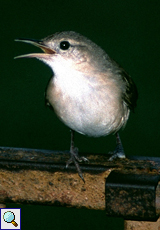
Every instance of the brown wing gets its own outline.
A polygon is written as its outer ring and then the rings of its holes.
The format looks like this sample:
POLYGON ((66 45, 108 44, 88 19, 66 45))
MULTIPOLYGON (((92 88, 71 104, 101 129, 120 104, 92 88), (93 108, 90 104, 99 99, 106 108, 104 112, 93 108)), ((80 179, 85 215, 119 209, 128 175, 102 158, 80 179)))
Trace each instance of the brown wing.
POLYGON ((125 81, 126 85, 126 89, 123 95, 123 98, 129 108, 133 111, 137 104, 138 94, 137 88, 134 82, 130 76, 121 68, 121 73, 120 73, 122 77, 123 81, 125 81))

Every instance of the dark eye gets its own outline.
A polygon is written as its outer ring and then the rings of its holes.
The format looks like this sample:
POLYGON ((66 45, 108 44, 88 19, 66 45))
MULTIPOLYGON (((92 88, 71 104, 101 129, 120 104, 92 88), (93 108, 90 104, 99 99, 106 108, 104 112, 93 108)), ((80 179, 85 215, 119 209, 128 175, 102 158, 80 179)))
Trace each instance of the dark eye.
POLYGON ((71 44, 67 41, 62 41, 60 44, 60 49, 65 50, 69 49, 70 45, 71 44))

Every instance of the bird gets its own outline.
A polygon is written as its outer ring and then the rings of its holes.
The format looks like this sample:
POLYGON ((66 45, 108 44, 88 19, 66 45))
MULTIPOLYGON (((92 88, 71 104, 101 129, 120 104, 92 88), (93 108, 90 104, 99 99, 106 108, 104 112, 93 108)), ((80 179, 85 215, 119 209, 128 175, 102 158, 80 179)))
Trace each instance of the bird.
POLYGON ((79 157, 78 150, 74 144, 74 136, 75 132, 92 137, 97 137, 106 136, 110 134, 115 134, 116 138, 116 147, 109 160, 126 157, 118 131, 125 126, 129 117, 130 111, 134 111, 137 103, 138 95, 137 88, 133 80, 123 68, 116 62, 99 46, 86 37, 74 31, 64 31, 60 32, 57 32, 41 40, 31 39, 15 39, 15 41, 24 42, 39 47, 44 53, 34 53, 26 54, 15 57, 16 58, 36 58, 48 65, 52 70, 53 74, 46 88, 45 97, 46 105, 52 108, 58 117, 64 124, 70 128, 71 132, 70 157, 66 164, 66 168, 72 163, 74 163, 81 179, 85 182, 79 163, 83 161, 88 162, 87 158, 83 156, 79 157))

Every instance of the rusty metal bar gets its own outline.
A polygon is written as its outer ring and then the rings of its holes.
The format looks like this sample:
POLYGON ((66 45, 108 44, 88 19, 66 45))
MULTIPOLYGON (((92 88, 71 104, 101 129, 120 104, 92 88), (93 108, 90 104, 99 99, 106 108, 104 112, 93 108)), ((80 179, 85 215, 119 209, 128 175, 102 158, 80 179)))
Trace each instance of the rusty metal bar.
MULTIPOLYGON (((159 175, 160 169, 160 162, 159 158, 143 158, 115 160, 111 162, 108 159, 108 154, 104 155, 100 154, 96 155, 88 154, 79 154, 86 156, 89 160, 89 164, 81 164, 81 168, 86 182, 84 183, 79 177, 74 166, 72 164, 67 170, 65 167, 65 163, 68 159, 68 152, 54 151, 45 150, 27 149, 14 148, 0 147, 0 203, 4 204, 9 202, 22 203, 38 204, 51 205, 82 208, 83 207, 90 209, 105 210, 106 206, 105 195, 105 183, 106 179, 113 170, 118 170, 129 175, 131 173, 151 175, 159 175)), ((156 191, 156 214, 160 215, 160 187, 158 183, 156 191)))
POLYGON ((160 230, 160 217, 156 222, 142 221, 135 221, 125 220, 124 225, 124 230, 160 230))
POLYGON ((110 174, 106 180, 106 211, 107 215, 111 216, 120 217, 125 217, 125 219, 134 220, 140 220, 155 221, 159 218, 156 212, 156 190, 158 183, 160 180, 160 175, 145 174, 127 173, 127 174, 120 171, 113 170, 110 174))

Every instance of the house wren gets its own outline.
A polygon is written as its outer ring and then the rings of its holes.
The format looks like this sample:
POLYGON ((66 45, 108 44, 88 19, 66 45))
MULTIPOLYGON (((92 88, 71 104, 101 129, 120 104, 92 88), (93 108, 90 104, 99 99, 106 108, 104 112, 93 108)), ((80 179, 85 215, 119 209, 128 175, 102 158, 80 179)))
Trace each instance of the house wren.
POLYGON ((84 180, 81 170, 78 163, 82 161, 87 161, 87 158, 83 157, 79 157, 77 149, 74 146, 74 131, 88 136, 97 137, 105 136, 112 133, 116 135, 117 146, 110 159, 111 160, 117 157, 124 158, 125 156, 120 138, 118 132, 121 127, 124 127, 129 117, 130 110, 134 110, 138 96, 137 89, 131 77, 114 61, 110 58, 104 50, 87 38, 73 31, 66 31, 56 33, 41 40, 25 39, 17 39, 16 41, 26 42, 36 46, 42 49, 45 53, 37 53, 27 54, 16 57, 17 58, 37 58, 50 66, 53 72, 53 76, 50 80, 45 95, 47 105, 51 106, 61 121, 71 129, 71 142, 70 151, 71 157, 68 161, 66 166, 73 162, 76 167, 80 177, 84 180))

